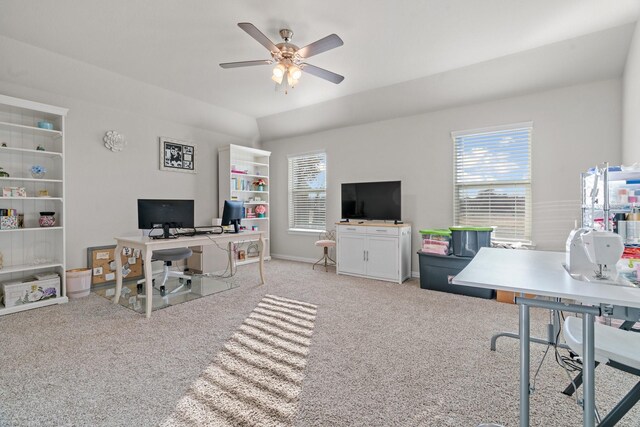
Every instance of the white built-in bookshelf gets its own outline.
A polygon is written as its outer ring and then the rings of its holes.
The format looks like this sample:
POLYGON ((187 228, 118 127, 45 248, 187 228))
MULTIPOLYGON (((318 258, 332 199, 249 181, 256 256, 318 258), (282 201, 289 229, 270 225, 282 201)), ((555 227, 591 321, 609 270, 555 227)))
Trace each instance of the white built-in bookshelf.
MULTIPOLYGON (((65 227, 64 202, 65 198, 64 173, 65 118, 67 109, 2 95, 0 95, 0 168, 10 176, 0 176, 0 186, 2 193, 0 199, 0 213, 5 214, 0 227, 0 252, 2 256, 2 267, 0 271, 0 294, 3 289, 2 283, 25 281, 36 275, 40 276, 56 272, 60 277, 59 290, 55 295, 32 293, 34 301, 14 305, 15 301, 8 303, 0 303, 0 315, 8 314, 49 305, 67 302, 65 282, 65 227), (40 212, 55 212, 55 226, 39 226, 40 212), (41 166, 47 172, 41 177, 31 175, 32 166, 41 166), (53 129, 39 127, 38 122, 49 122, 53 129), (15 218, 19 218, 19 228, 14 227, 15 218)), ((33 281, 36 285, 43 282, 33 281)))
MULTIPOLYGON (((270 152, 253 148, 235 145, 228 145, 219 149, 218 157, 219 163, 219 202, 220 216, 221 218, 225 200, 239 200, 244 202, 245 216, 240 223, 250 231, 253 227, 265 232, 265 259, 270 258, 270 217, 269 194, 269 164, 270 152), (262 218, 256 211, 257 206, 263 206, 265 210, 262 218), (261 188, 256 184, 261 179, 265 185, 261 188)), ((243 260, 236 260, 238 265, 259 261, 256 257, 243 260)), ((239 250, 246 250, 253 241, 248 241, 239 246, 239 250)))

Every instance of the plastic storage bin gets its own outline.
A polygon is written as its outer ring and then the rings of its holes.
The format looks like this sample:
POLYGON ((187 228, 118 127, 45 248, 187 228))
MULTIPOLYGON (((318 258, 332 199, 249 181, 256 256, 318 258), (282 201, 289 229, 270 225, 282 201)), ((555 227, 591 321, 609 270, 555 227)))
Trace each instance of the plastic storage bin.
POLYGON ((471 262, 471 258, 467 257, 457 257, 453 255, 446 256, 426 253, 418 250, 420 270, 420 288, 446 292, 488 299, 494 298, 494 290, 461 285, 452 284, 453 278, 459 273, 471 262))
POLYGON ((474 257, 482 247, 491 247, 491 232, 493 231, 493 227, 450 227, 452 234, 453 255, 461 257, 474 257))
POLYGON ((422 235, 422 252, 431 253, 442 255, 447 255, 452 252, 451 243, 451 231, 447 229, 425 229, 419 231, 422 235))

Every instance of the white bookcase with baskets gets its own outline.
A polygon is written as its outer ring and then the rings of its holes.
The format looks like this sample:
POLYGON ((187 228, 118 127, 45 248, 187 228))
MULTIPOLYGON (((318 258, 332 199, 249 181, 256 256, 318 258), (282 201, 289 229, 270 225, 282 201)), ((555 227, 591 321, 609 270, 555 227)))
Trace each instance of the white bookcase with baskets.
POLYGON ((0 292, 2 299, 0 305, 0 316, 39 307, 67 302, 65 283, 64 177, 64 131, 67 109, 0 95, 0 169, 0 186, 2 190, 0 201, 0 292))
MULTIPOLYGON (((219 206, 221 218, 225 200, 239 200, 244 202, 245 214, 240 224, 250 230, 254 228, 265 232, 265 259, 270 259, 270 228, 269 183, 269 164, 270 152, 253 148, 235 145, 229 145, 219 149, 218 157, 219 161, 219 206)), ((239 259, 238 253, 236 257, 237 265, 259 261, 255 249, 255 241, 248 241, 238 246, 237 251, 240 255, 244 251, 244 259, 239 259)))

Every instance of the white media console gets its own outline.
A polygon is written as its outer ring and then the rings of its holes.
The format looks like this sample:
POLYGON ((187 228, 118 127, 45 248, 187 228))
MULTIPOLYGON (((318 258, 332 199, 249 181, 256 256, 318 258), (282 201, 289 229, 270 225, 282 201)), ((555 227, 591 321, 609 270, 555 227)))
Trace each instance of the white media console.
POLYGON ((342 274, 365 277, 401 283, 410 277, 411 271, 411 224, 380 223, 372 222, 353 222, 351 223, 337 223, 337 273, 342 274))

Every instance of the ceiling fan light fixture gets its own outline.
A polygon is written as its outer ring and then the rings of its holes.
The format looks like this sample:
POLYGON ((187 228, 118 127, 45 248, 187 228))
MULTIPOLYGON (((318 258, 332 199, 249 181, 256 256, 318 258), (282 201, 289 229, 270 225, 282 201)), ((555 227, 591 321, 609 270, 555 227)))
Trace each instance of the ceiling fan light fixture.
POLYGON ((289 72, 287 75, 287 82, 289 86, 293 88, 294 87, 297 85, 298 81, 298 79, 293 78, 291 74, 289 72))
POLYGON ((275 83, 280 84, 282 83, 283 77, 282 75, 278 76, 274 75, 276 74, 274 73, 271 78, 275 83))
POLYGON ((276 65, 273 70, 273 77, 275 78, 279 78, 281 82, 283 75, 284 77, 285 70, 286 70, 284 65, 280 63, 276 65))
POLYGON ((291 65, 288 70, 289 74, 289 75, 293 80, 297 81, 301 76, 302 72, 300 68, 295 65, 291 65))

